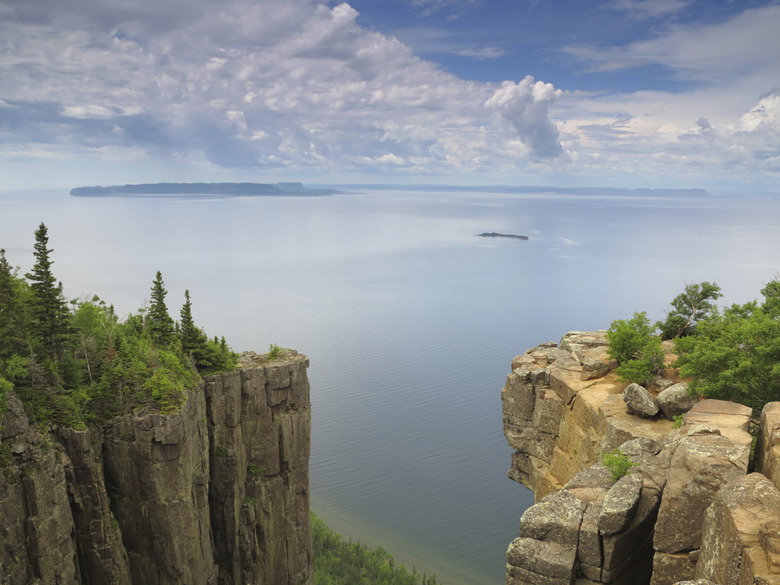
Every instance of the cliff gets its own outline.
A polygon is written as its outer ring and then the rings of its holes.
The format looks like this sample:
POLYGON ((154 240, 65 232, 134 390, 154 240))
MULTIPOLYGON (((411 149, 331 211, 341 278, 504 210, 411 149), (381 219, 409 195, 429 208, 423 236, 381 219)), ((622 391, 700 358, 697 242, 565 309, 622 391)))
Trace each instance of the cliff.
POLYGON ((310 413, 306 357, 289 351, 283 358, 269 363, 257 356, 245 356, 237 371, 206 377, 198 388, 191 390, 181 410, 172 414, 140 411, 115 418, 101 430, 61 429, 51 437, 30 426, 19 398, 9 394, 2 422, 2 460, 0 484, 0 585, 240 585, 249 584, 300 585, 313 582, 309 522, 308 463, 310 447, 310 413))
POLYGON ((502 393, 505 435, 514 452, 508 476, 534 490, 537 503, 522 515, 519 534, 507 550, 507 585, 587 585, 596 583, 670 585, 695 578, 714 585, 780 584, 780 403, 768 403, 761 416, 755 457, 751 460, 750 408, 717 400, 692 401, 681 409, 681 427, 670 420, 676 411, 665 401, 671 396, 686 397, 673 369, 667 369, 646 394, 640 387, 628 389, 611 372, 615 365, 607 358, 605 332, 572 332, 557 343, 545 343, 515 358, 502 393), (617 449, 630 461, 629 473, 616 481, 601 461, 601 455, 617 449), (638 416, 639 406, 632 404, 634 391, 643 394, 651 410, 638 416))

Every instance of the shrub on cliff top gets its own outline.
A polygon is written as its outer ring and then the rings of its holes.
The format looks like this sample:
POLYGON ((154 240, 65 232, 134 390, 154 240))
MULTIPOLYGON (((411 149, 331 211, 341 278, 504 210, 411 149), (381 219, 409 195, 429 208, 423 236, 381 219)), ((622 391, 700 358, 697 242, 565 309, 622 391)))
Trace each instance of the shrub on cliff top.
POLYGON ((607 352, 610 357, 622 364, 630 360, 638 358, 642 350, 650 339, 654 331, 646 312, 635 312, 632 318, 628 320, 616 320, 611 323, 606 335, 608 346, 607 352))
POLYGON ((631 468, 638 465, 618 449, 613 450, 603 454, 601 458, 602 464, 610 471, 613 481, 617 481, 628 473, 631 469, 631 468))
POLYGON ((620 365, 615 372, 623 382, 643 384, 662 370, 664 357, 660 338, 653 336, 654 330, 645 312, 637 313, 629 320, 616 320, 612 322, 606 336, 608 343, 607 353, 613 359, 617 360, 620 365))

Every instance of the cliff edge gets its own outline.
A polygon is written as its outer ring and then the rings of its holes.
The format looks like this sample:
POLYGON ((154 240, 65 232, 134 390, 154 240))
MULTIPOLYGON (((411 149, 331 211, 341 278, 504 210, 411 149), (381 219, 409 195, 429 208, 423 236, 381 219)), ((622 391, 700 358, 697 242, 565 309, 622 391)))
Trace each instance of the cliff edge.
POLYGON ((3 454, 0 479, 0 585, 240 585, 249 584, 302 585, 312 583, 312 557, 309 518, 308 464, 310 449, 310 411, 307 357, 288 350, 283 358, 269 362, 259 356, 245 355, 236 371, 206 377, 197 388, 192 389, 180 411, 170 414, 142 410, 112 419, 102 430, 62 429, 48 436, 31 425, 17 396, 9 394, 1 428, 3 454))
POLYGON ((605 332, 570 332, 558 343, 544 343, 515 358, 502 393, 505 436, 514 451, 508 476, 534 490, 537 503, 522 514, 519 535, 508 547, 506 585, 673 584, 699 578, 702 585, 780 585, 780 403, 769 403, 762 413, 755 456, 751 462, 750 409, 738 404, 715 400, 691 401, 672 422, 674 409, 659 408, 659 399, 672 394, 685 395, 671 368, 644 395, 651 409, 639 416, 625 387, 612 372, 615 365, 607 358, 605 332), (620 450, 615 456, 628 462, 626 474, 618 478, 600 462, 603 454, 620 450))

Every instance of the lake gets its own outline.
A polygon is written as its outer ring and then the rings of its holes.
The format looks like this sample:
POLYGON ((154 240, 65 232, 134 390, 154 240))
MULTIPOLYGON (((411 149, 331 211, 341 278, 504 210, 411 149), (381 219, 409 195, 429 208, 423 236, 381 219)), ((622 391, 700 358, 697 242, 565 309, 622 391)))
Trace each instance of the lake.
POLYGON ((607 328, 611 321, 644 309, 655 321, 685 284, 707 280, 721 284, 727 304, 755 299, 764 283, 778 275, 780 240, 780 201, 770 200, 638 198, 528 194, 373 191, 320 197, 195 198, 71 198, 65 190, 0 191, 0 242, 11 264, 30 270, 35 229, 42 220, 48 227, 55 275, 63 281, 68 298, 102 296, 123 316, 148 302, 155 271, 160 270, 167 286, 169 309, 175 318, 189 288, 195 320, 211 335, 224 335, 235 350, 266 351, 271 342, 309 354, 313 409, 312 500, 315 511, 342 535, 386 548, 399 562, 437 576, 446 585, 482 585, 503 583, 505 547, 517 533, 519 516, 533 502, 530 492, 505 477, 511 452, 502 435, 500 392, 513 357, 538 343, 559 339, 566 331, 607 328), (481 232, 528 234, 529 240, 475 237, 481 232))

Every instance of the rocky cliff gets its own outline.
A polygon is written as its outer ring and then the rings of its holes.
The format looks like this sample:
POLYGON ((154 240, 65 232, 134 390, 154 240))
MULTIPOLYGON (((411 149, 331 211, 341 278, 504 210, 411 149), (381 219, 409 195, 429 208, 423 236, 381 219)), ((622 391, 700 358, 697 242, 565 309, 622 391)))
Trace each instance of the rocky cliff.
POLYGON ((192 390, 180 411, 170 414, 140 411, 115 418, 101 430, 61 429, 50 436, 30 425, 18 398, 9 394, 2 422, 2 460, 0 468, 0 585, 241 585, 250 584, 303 585, 313 582, 309 522, 308 464, 310 445, 308 358, 288 351, 286 357, 269 363, 259 356, 245 355, 238 370, 205 378, 199 387, 192 390))
POLYGON ((557 343, 545 343, 515 358, 502 394, 505 436, 514 451, 508 476, 534 490, 537 503, 522 514, 519 535, 508 547, 506 585, 635 584, 668 585, 693 579, 717 585, 780 585, 780 403, 768 403, 761 416, 755 456, 751 457, 751 410, 741 405, 716 400, 686 401, 686 394, 670 368, 648 388, 628 388, 610 372, 614 367, 607 356, 604 332, 572 332, 557 343), (615 451, 629 466, 627 474, 617 480, 601 462, 603 454, 615 451), (675 399, 683 405, 676 411, 675 399))

